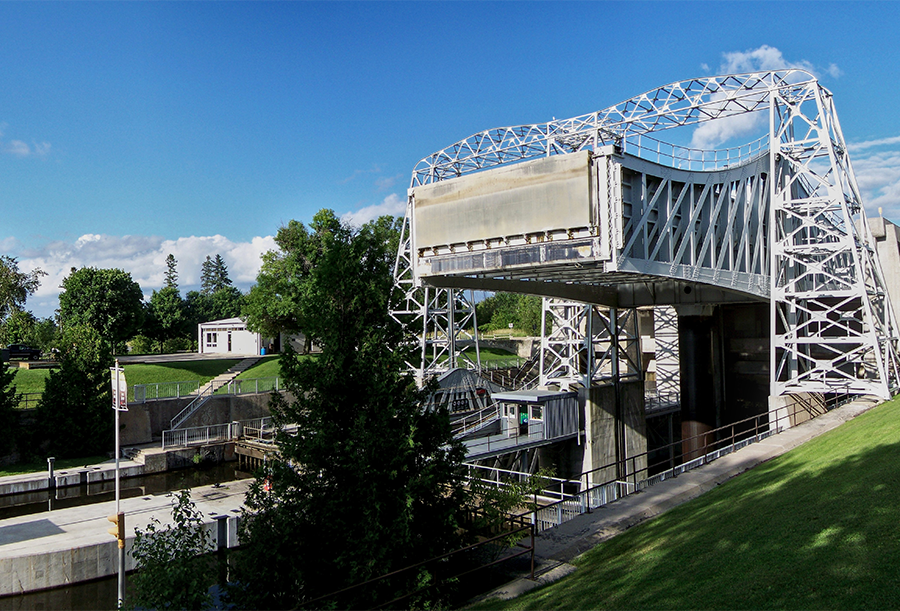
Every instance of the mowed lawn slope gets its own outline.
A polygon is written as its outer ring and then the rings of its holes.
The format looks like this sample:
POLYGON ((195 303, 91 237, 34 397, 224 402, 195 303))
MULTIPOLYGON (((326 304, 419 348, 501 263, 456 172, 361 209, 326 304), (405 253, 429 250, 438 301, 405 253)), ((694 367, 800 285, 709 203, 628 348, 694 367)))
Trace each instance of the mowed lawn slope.
POLYGON ((900 609, 900 402, 893 400, 870 411, 844 425, 746 473, 697 498, 594 548, 574 561, 579 570, 567 578, 506 603, 479 606, 494 608, 550 609, 900 609))

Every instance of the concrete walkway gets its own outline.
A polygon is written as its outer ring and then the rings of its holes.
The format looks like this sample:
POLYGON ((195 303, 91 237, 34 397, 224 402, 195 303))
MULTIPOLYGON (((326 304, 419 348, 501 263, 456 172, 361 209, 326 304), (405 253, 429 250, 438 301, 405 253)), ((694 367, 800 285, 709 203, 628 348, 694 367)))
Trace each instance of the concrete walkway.
POLYGON ((748 446, 679 476, 662 482, 544 532, 536 537, 535 581, 519 578, 477 599, 482 600, 494 598, 511 599, 540 585, 554 581, 574 571, 576 567, 568 563, 576 556, 642 522, 694 498, 730 479, 764 462, 781 455, 805 442, 837 427, 874 407, 881 401, 873 397, 863 397, 762 441, 748 446))

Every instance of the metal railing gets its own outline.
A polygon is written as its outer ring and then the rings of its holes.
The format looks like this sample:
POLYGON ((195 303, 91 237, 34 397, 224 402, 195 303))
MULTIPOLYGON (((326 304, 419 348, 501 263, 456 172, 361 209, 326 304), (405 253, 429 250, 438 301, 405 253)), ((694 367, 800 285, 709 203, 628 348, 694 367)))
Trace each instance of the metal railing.
POLYGON ((242 429, 239 433, 240 436, 248 439, 261 440, 269 438, 274 435, 275 431, 272 417, 264 417, 245 421, 241 421, 242 429))
POLYGON ((673 408, 680 406, 680 393, 676 392, 662 393, 655 391, 645 392, 645 411, 648 413, 673 408))
POLYGON ((229 382, 227 387, 223 387, 218 390, 217 394, 241 395, 273 392, 277 392, 281 390, 281 382, 279 377, 268 377, 266 378, 249 378, 245 379, 237 378, 229 382))
POLYGON ((694 171, 713 171, 744 164, 768 152, 768 134, 748 143, 735 147, 711 150, 691 148, 666 142, 644 134, 629 134, 623 142, 624 152, 660 164, 680 169, 694 171))
POLYGON ((175 399, 195 395, 200 385, 199 381, 182 381, 178 382, 168 382, 145 384, 137 384, 132 386, 134 403, 144 403, 148 401, 152 401, 166 399, 175 399))
POLYGON ((240 422, 222 424, 163 431, 162 438, 162 448, 187 447, 237 439, 239 436, 240 422))
POLYGON ((526 363, 528 359, 518 356, 500 359, 481 360, 481 366, 482 370, 510 369, 522 367, 526 363))
MULTIPOLYGON (((520 433, 518 425, 513 425, 513 429, 502 430, 499 434, 462 440, 469 458, 476 457, 480 458, 486 454, 514 451, 518 446, 534 444, 548 440, 545 434, 544 421, 532 420, 528 423, 527 434, 520 433)), ((578 431, 572 431, 573 435, 578 431)))
POLYGON ((227 386, 227 382, 217 382, 213 380, 200 389, 197 394, 195 399, 182 409, 170 422, 170 429, 176 429, 182 424, 213 396, 219 388, 227 386))
POLYGON ((512 481, 521 483, 538 476, 542 484, 539 496, 546 499, 564 500, 568 496, 581 490, 581 482, 577 480, 572 480, 545 475, 536 476, 528 473, 503 469, 470 463, 463 463, 467 468, 466 480, 478 480, 483 483, 488 483, 500 487, 508 486, 512 481))
MULTIPOLYGON (((137 384, 132 387, 134 403, 144 403, 149 401, 187 397, 196 395, 200 386, 199 381, 183 381, 146 384, 137 384)), ((268 377, 266 378, 237 378, 217 387, 215 391, 216 394, 240 395, 265 393, 279 390, 283 387, 279 377, 268 377)))
POLYGON ((557 501, 518 515, 519 518, 530 518, 538 533, 558 525, 577 516, 603 506, 634 492, 674 477, 720 458, 746 446, 778 433, 791 425, 791 419, 797 416, 792 413, 786 413, 775 418, 774 422, 768 422, 772 413, 768 412, 693 436, 654 450, 654 454, 670 451, 667 458, 654 464, 648 464, 651 452, 645 452, 621 461, 610 463, 581 474, 579 478, 580 490, 557 501), (610 471, 618 472, 617 476, 600 483, 593 483, 594 477, 610 471), (680 449, 686 445, 693 448, 685 452, 680 449))
POLYGON ((35 392, 33 393, 20 393, 16 394, 17 409, 35 409, 41 398, 43 393, 39 392, 35 392))
MULTIPOLYGON (((476 543, 392 572, 317 598, 302 602, 304 608, 356 608, 362 606, 374 609, 414 608, 418 605, 399 604, 434 587, 459 581, 463 578, 474 573, 525 555, 530 555, 530 579, 534 580, 535 532, 533 525, 512 520, 513 528, 501 534, 476 543), (508 552, 487 562, 476 561, 480 552, 491 547, 505 546, 515 539, 521 541, 508 548, 508 552), (423 584, 418 578, 421 569, 426 567, 432 578, 423 584), (376 596, 378 591, 391 593, 392 598, 376 596), (386 582, 391 585, 379 588, 386 582), (530 544, 521 543, 530 539, 530 544)), ((464 601, 458 601, 454 606, 460 606, 464 601)))
POLYGON ((451 430, 454 437, 461 436, 478 430, 498 420, 501 416, 500 412, 501 408, 499 404, 493 404, 474 413, 451 422, 451 430))
POLYGON ((261 439, 271 436, 274 432, 272 417, 262 417, 220 424, 162 431, 162 448, 184 447, 226 441, 232 441, 240 438, 261 439))

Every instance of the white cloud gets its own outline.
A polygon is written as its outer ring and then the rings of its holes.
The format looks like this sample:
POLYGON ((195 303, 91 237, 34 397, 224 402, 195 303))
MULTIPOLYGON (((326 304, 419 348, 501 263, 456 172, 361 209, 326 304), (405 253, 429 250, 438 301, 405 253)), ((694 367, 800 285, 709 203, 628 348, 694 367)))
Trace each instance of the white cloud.
POLYGON ((747 113, 713 120, 702 123, 692 133, 691 147, 699 149, 713 149, 719 145, 731 139, 751 134, 760 127, 767 118, 761 113, 747 113))
POLYGON ((31 149, 26 143, 20 140, 13 140, 8 144, 7 144, 4 150, 9 154, 19 157, 28 157, 31 153, 31 149))
POLYGON ((895 136, 886 138, 847 144, 848 148, 851 152, 855 152, 874 147, 893 144, 900 144, 900 136, 895 136))
MULTIPOLYGON (((814 74, 819 72, 812 63, 806 60, 794 61, 787 60, 779 49, 768 45, 763 45, 757 48, 744 51, 725 52, 719 68, 719 74, 735 74, 791 68, 802 69, 814 74)), ((748 137, 765 125, 766 119, 764 113, 751 113, 717 119, 700 124, 693 132, 691 146, 695 148, 710 149, 726 142, 733 138, 748 137)), ((836 79, 841 73, 840 67, 832 63, 823 71, 836 79)), ((702 64, 704 71, 708 71, 708 65, 702 64)))
MULTIPOLYGON (((38 291, 29 301, 27 307, 40 316, 50 316, 58 306, 58 296, 63 279, 69 275, 72 267, 118 268, 129 272, 147 294, 164 285, 165 259, 170 252, 178 262, 179 286, 183 293, 199 287, 201 266, 206 256, 221 254, 228 267, 230 278, 239 289, 246 290, 254 283, 261 263, 261 254, 276 247, 273 236, 255 237, 248 242, 235 242, 221 235, 182 237, 172 241, 150 236, 111 236, 96 234, 85 234, 72 242, 58 241, 49 243, 38 249, 9 250, 10 254, 18 257, 20 268, 26 272, 39 267, 47 272, 38 291)), ((0 245, 16 245, 12 238, 0 241, 0 245)))
POLYGON ((375 184, 376 188, 380 191, 385 191, 391 189, 397 181, 403 177, 402 173, 391 177, 385 177, 379 178, 375 180, 375 184))
POLYGON ((348 212, 341 216, 341 220, 355 227, 359 227, 370 221, 375 219, 383 215, 401 216, 405 214, 407 202, 399 197, 396 193, 392 193, 385 198, 381 203, 368 206, 354 212, 348 212))
MULTIPOLYGON (((851 154, 851 161, 857 180, 868 216, 876 216, 879 206, 883 209, 884 216, 895 222, 900 221, 900 152, 897 148, 878 150, 868 150, 888 144, 900 144, 900 138, 886 138, 881 140, 864 143, 857 154, 851 154)), ((850 145, 852 153, 854 145, 850 145)))
MULTIPOLYGON (((765 45, 742 52, 738 51, 723 53, 723 61, 720 66, 720 74, 730 74, 783 69, 788 68, 796 68, 815 73, 813 66, 809 61, 803 60, 796 62, 791 62, 785 59, 781 51, 777 48, 765 45)), ((832 64, 835 69, 838 67, 832 64)))
POLYGON ((36 156, 37 157, 43 157, 49 154, 51 148, 51 144, 47 142, 33 143, 32 147, 23 141, 19 140, 12 140, 2 148, 3 152, 21 158, 36 156))

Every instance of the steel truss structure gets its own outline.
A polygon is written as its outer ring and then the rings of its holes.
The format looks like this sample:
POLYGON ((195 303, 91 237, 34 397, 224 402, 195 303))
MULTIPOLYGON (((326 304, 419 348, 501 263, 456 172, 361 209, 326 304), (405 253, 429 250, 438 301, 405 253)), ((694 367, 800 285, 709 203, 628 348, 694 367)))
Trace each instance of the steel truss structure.
POLYGON ((887 398, 898 391, 897 320, 888 298, 886 282, 875 252, 875 243, 865 216, 858 187, 830 93, 813 82, 770 91, 770 164, 774 178, 772 185, 771 327, 774 333, 771 354, 773 396, 799 391, 826 392, 837 389, 852 393, 871 393, 887 398))
MULTIPOLYGON (((397 282, 410 311, 421 319, 423 363, 414 365, 423 377, 427 375, 426 350, 432 328, 446 334, 447 355, 455 351, 455 306, 460 287, 523 291, 586 302, 596 300, 622 309, 639 304, 608 288, 617 282, 635 296, 643 285, 653 304, 674 303, 692 288, 696 302, 737 294, 771 303, 771 394, 842 391, 888 397, 899 389, 898 329, 830 93, 806 70, 787 69, 746 74, 708 77, 669 84, 595 113, 547 123, 491 129, 471 136, 421 160, 412 173, 405 238, 398 255, 397 282), (502 165, 592 150, 598 193, 597 226, 531 236, 501 236, 422 251, 415 248, 414 189, 502 165), (665 143, 649 135, 672 128, 752 114, 769 115, 768 135, 744 146, 707 152, 665 143), (454 307, 429 306, 429 290, 449 291, 444 301, 454 307), (435 273, 423 284, 418 264, 424 256, 435 273), (658 168, 675 168, 670 175, 658 168)), ((547 381, 556 375, 549 364, 547 381)))
POLYGON ((569 390, 579 385, 585 388, 614 381, 639 380, 642 374, 640 340, 636 308, 624 309, 608 308, 556 299, 543 298, 542 328, 552 330, 543 336, 541 345, 540 386, 558 386, 562 390, 569 390))
POLYGON ((412 241, 411 212, 408 206, 401 232, 401 237, 394 270, 395 279, 393 300, 396 304, 391 311, 392 317, 406 327, 409 332, 415 335, 418 345, 416 362, 407 362, 407 368, 414 373, 417 383, 421 388, 428 379, 458 367, 473 368, 480 371, 480 351, 478 341, 474 299, 462 289, 443 289, 420 285, 414 278, 411 263, 412 241), (472 340, 476 357, 474 361, 463 352, 465 340, 472 340), (470 328, 474 330, 474 334, 467 333, 470 328))

